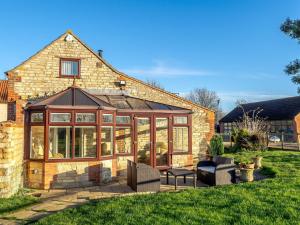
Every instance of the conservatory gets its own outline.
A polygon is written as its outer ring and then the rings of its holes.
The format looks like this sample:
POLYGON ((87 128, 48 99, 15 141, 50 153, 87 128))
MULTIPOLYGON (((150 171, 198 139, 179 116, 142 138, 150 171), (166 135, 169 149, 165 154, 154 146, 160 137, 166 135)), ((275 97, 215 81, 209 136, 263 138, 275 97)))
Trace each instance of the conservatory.
POLYGON ((192 110, 146 100, 122 94, 94 94, 75 86, 51 96, 46 96, 41 99, 36 99, 29 102, 25 109, 26 134, 25 139, 25 158, 28 163, 28 186, 40 188, 49 188, 65 184, 79 186, 89 182, 99 183, 109 177, 120 175, 125 169, 127 159, 153 166, 163 170, 173 165, 175 157, 191 157, 192 153, 191 127, 192 123, 192 110))

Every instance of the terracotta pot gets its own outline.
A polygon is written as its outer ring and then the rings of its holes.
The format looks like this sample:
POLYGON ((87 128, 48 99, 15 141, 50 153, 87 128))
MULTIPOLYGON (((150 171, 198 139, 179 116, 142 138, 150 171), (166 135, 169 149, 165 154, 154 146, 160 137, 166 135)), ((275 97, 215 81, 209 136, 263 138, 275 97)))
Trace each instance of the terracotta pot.
POLYGON ((255 157, 253 158, 254 166, 256 169, 261 167, 262 166, 261 161, 263 157, 255 157))
POLYGON ((245 168, 241 168, 240 171, 240 180, 246 182, 250 182, 254 180, 253 173, 254 169, 245 168))

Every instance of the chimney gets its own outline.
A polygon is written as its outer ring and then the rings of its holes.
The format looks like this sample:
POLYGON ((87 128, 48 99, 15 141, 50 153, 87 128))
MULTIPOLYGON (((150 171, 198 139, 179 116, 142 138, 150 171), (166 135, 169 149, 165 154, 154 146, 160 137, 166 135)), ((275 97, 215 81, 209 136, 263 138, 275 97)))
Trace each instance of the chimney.
POLYGON ((98 54, 100 58, 101 57, 102 59, 103 51, 104 50, 98 50, 98 54))

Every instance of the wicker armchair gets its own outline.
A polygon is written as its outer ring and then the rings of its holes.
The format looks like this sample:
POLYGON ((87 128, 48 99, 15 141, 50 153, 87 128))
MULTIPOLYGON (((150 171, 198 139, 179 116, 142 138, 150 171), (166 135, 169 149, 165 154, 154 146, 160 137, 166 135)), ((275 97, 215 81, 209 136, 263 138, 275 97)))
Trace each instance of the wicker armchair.
POLYGON ((197 179, 200 180, 205 183, 212 186, 219 185, 231 184, 236 182, 235 169, 234 159, 218 156, 216 156, 210 161, 200 161, 197 165, 197 179))
POLYGON ((160 189, 160 172, 156 169, 148 165, 141 163, 136 163, 132 161, 128 160, 127 163, 127 183, 134 191, 139 192, 158 192, 160 189))

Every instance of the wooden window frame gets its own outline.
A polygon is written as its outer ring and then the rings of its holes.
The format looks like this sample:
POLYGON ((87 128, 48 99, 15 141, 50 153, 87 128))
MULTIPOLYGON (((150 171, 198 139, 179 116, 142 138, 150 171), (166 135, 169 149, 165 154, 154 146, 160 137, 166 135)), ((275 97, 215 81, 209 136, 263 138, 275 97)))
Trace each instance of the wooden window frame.
POLYGON ((97 135, 99 139, 98 145, 99 151, 99 155, 98 159, 102 161, 103 160, 105 160, 116 159, 115 150, 115 136, 116 118, 116 112, 114 111, 105 110, 101 110, 100 112, 99 110, 99 115, 97 118, 99 121, 98 131, 98 135, 97 135), (113 129, 113 143, 112 143, 113 148, 112 155, 102 156, 101 141, 102 137, 101 136, 101 128, 103 127, 112 127, 113 129), (102 119, 102 115, 104 114, 112 114, 113 116, 113 121, 110 123, 103 123, 102 119))
POLYGON ((188 129, 188 151, 182 152, 178 152, 174 151, 173 145, 172 143, 172 155, 187 155, 192 154, 192 115, 190 114, 177 114, 172 116, 172 129, 171 131, 172 135, 171 139, 173 144, 173 129, 175 127, 187 127, 188 129), (187 124, 176 124, 173 118, 177 116, 187 116, 187 124))
POLYGON ((60 58, 59 61, 59 77, 62 78, 80 78, 81 76, 81 59, 75 58, 60 58), (63 61, 67 61, 78 62, 78 74, 76 75, 68 75, 62 74, 62 63, 63 61))
POLYGON ((168 163, 167 167, 171 167, 173 155, 188 155, 192 154, 192 114, 153 113, 131 112, 118 113, 112 110, 88 109, 46 109, 44 110, 31 110, 25 112, 25 121, 27 126, 25 126, 25 150, 24 159, 48 163, 55 162, 69 162, 100 161, 114 159, 125 156, 133 156, 134 160, 136 161, 137 144, 136 123, 135 117, 150 117, 150 137, 152 142, 151 147, 151 165, 156 166, 154 153, 155 145, 156 118, 168 118, 168 163), (49 159, 49 126, 72 126, 72 147, 71 151, 72 157, 67 159, 49 159), (97 134, 96 139, 96 158, 75 158, 75 127, 79 127, 81 126, 95 126, 97 134), (44 159, 30 159, 30 132, 31 126, 44 126, 44 159), (116 127, 131 127, 131 153, 116 153, 116 127), (173 127, 188 127, 188 151, 184 152, 174 152, 173 147, 173 127), (101 126, 113 126, 113 154, 109 156, 101 156, 101 126), (95 113, 96 117, 96 121, 92 123, 85 123, 76 122, 76 113, 95 113), (50 113, 71 113, 71 122, 50 122, 50 113), (31 113, 35 112, 44 112, 44 122, 31 122, 31 113), (188 116, 188 124, 174 124, 174 116, 188 116), (116 116, 130 116, 130 123, 126 124, 116 124, 116 116), (103 114, 113 114, 113 119, 112 123, 103 123, 102 118, 103 114))
MULTIPOLYGON (((131 131, 131 152, 129 153, 118 153, 115 151, 116 158, 118 156, 134 156, 134 151, 135 153, 134 146, 134 137, 135 139, 134 132, 135 134, 134 125, 134 114, 132 113, 117 113, 115 117, 115 122, 117 116, 129 116, 130 118, 130 123, 124 124, 116 124, 115 126, 115 130, 118 127, 130 127, 131 131)), ((116 148, 116 147, 117 146, 113 147, 116 148)), ((116 141, 116 136, 115 139, 116 141)))

